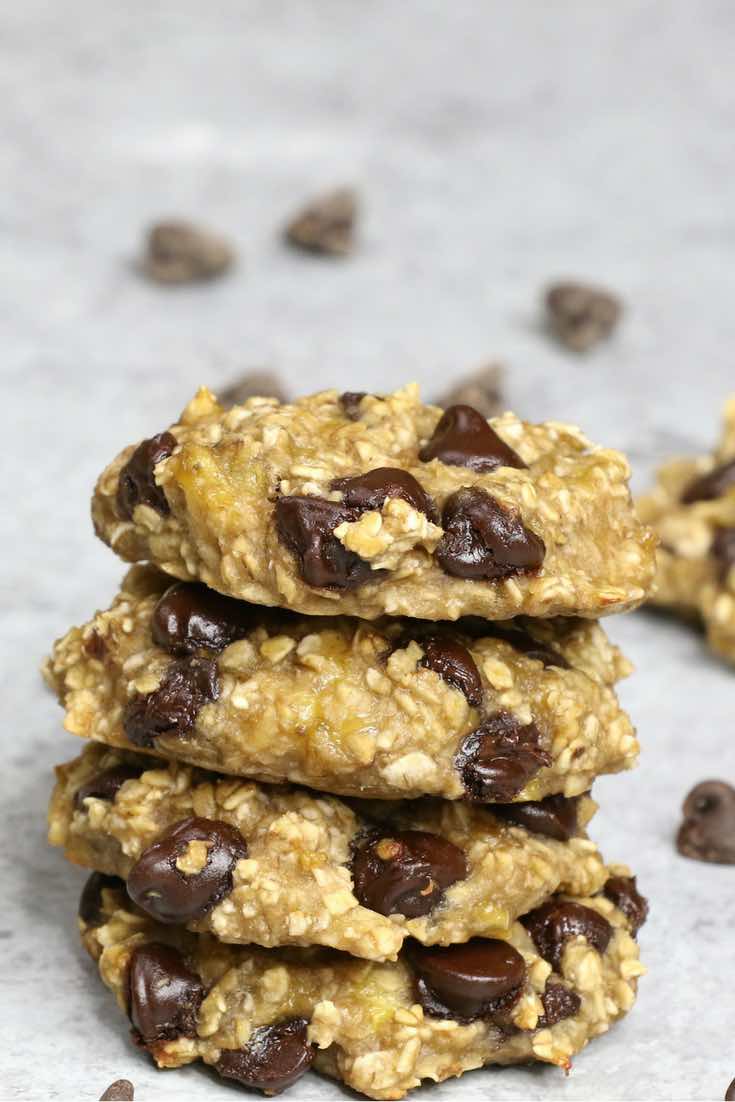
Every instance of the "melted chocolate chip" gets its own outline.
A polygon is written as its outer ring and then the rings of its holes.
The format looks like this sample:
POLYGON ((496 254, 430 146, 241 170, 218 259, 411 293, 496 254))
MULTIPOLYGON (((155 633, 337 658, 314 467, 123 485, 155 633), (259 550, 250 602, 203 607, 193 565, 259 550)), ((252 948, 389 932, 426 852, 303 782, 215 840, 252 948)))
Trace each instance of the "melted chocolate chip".
POLYGON ((724 781, 708 780, 695 786, 687 796, 683 806, 684 819, 677 836, 677 846, 679 853, 686 857, 701 861, 726 864, 735 864, 735 788, 724 781))
POLYGON ((457 846, 440 836, 427 832, 410 830, 370 838, 357 850, 353 862, 354 892, 361 904, 383 915, 400 914, 410 918, 428 914, 440 903, 447 888, 468 875, 465 854, 457 846))
POLYGON ((717 560, 720 567, 720 577, 723 582, 727 579, 731 568, 735 565, 735 527, 719 527, 714 534, 710 550, 711 555, 717 560))
POLYGON ((169 666, 159 687, 150 694, 133 697, 126 707, 123 718, 124 731, 130 742, 140 747, 149 748, 153 747, 157 738, 165 736, 184 738, 192 731, 198 714, 205 704, 218 698, 219 692, 216 663, 213 659, 197 657, 187 657, 174 662, 169 666))
POLYGON ((344 505, 364 511, 371 510, 380 510, 387 498, 401 498, 416 510, 423 513, 434 523, 438 523, 438 513, 433 501, 420 484, 412 475, 400 468, 377 468, 358 476, 350 478, 339 478, 332 481, 331 489, 343 492, 344 505))
POLYGON ((80 787, 75 794, 74 803, 75 808, 84 810, 84 800, 91 797, 99 799, 112 801, 123 784, 128 780, 139 778, 142 768, 121 764, 98 773, 80 787))
POLYGON ((495 580, 539 570, 546 554, 543 539, 525 527, 519 516, 502 506, 485 491, 476 487, 464 487, 454 493, 446 500, 442 515, 443 536, 436 549, 436 559, 446 574, 466 579, 481 580, 495 580))
POLYGON ((596 911, 576 902, 558 899, 552 900, 523 917, 521 921, 528 931, 540 955, 551 964, 555 971, 560 972, 564 945, 571 939, 581 936, 600 953, 604 953, 612 935, 613 929, 609 922, 596 911))
POLYGON ((308 585, 318 588, 341 589, 354 589, 379 577, 381 572, 371 570, 370 565, 353 552, 346 549, 333 534, 335 528, 344 522, 356 521, 359 517, 359 510, 351 509, 342 504, 308 496, 287 496, 279 498, 276 504, 276 524, 280 539, 297 557, 302 578, 308 585))
POLYGON ((217 1072, 223 1077, 232 1079, 249 1088, 261 1090, 270 1095, 279 1093, 292 1085, 308 1071, 314 1059, 315 1049, 307 1040, 308 1022, 302 1018, 295 1018, 286 1021, 254 1030, 247 1045, 240 1049, 222 1051, 216 1066, 217 1072))
MULTIPOLYGON (((482 634, 507 642, 516 650, 524 654, 529 658, 539 661, 546 667, 550 666, 569 670, 570 665, 566 658, 552 647, 535 639, 530 633, 520 626, 502 624, 495 622, 481 621, 486 626, 482 634)), ((458 622, 458 627, 463 628, 464 620, 458 622)))
POLYGON ((467 942, 443 948, 415 946, 410 950, 410 960, 416 975, 416 997, 430 1016, 459 1017, 466 1020, 501 1017, 509 1011, 520 996, 526 973, 525 963, 520 953, 505 940, 474 938, 467 942))
POLYGON ((575 1015, 580 1010, 581 1000, 578 994, 574 991, 560 983, 552 982, 547 982, 545 990, 541 997, 544 1013, 539 1019, 537 1025, 537 1029, 548 1028, 575 1015))
POLYGON ((635 877, 615 876, 609 878, 604 887, 604 894, 626 917, 630 923, 632 934, 634 938, 648 917, 649 907, 647 899, 638 892, 635 877))
POLYGON ((461 777, 468 799, 477 802, 510 802, 526 785, 542 767, 550 765, 551 757, 540 747, 540 732, 533 722, 524 726, 509 712, 501 711, 489 717, 463 739, 455 756, 454 763, 461 777))
POLYGON ((560 795, 552 795, 540 801, 531 801, 498 805, 493 808, 493 813, 506 821, 535 833, 561 841, 567 841, 578 833, 578 797, 567 798, 560 795))
POLYGON ((362 399, 366 397, 369 392, 345 392, 340 395, 339 400, 346 417, 350 420, 355 421, 359 420, 361 413, 361 405, 362 399))
POLYGON ((247 845, 241 834, 226 822, 191 816, 168 828, 158 840, 146 849, 128 874, 127 893, 134 902, 159 922, 170 924, 184 923, 201 918, 222 900, 232 890, 234 866, 247 855, 247 845), (206 862, 200 871, 192 873, 181 872, 176 861, 185 854, 189 843, 202 841, 208 844, 206 862))
POLYGON ((97 872, 93 872, 86 881, 80 897, 78 909, 79 917, 87 927, 98 927, 106 921, 102 906, 102 890, 124 890, 124 882, 118 877, 97 872))
POLYGON ((195 1037, 198 1012, 205 993, 201 980, 187 965, 181 953, 173 947, 160 943, 147 943, 137 947, 131 956, 128 975, 128 1012, 133 1027, 145 1047, 164 1041, 170 1041, 182 1036, 195 1037))
POLYGON ((435 672, 445 681, 463 693, 471 706, 479 707, 483 700, 483 686, 479 671, 469 651, 455 639, 446 635, 430 635, 418 640, 425 653, 419 665, 435 672))
POLYGON ((701 501, 715 500, 723 495, 735 482, 735 457, 717 466, 703 475, 695 478, 687 485, 681 495, 680 500, 682 504, 691 504, 701 501))
POLYGON ((152 619, 152 637, 156 644, 176 655, 192 654, 201 648, 219 652, 233 642, 246 636, 257 624, 257 610, 245 602, 224 596, 201 584, 180 582, 169 588, 157 602, 152 619))
POLYGON ((121 518, 130 520, 137 505, 146 504, 161 515, 168 515, 170 511, 163 489, 156 484, 154 474, 156 465, 172 454, 178 442, 171 433, 166 431, 142 442, 135 450, 120 472, 116 500, 118 512, 121 518))
POLYGON ((469 405, 455 405, 448 408, 440 419, 431 438, 419 453, 419 458, 426 463, 436 458, 447 465, 462 466, 478 472, 488 472, 500 467, 527 468, 525 462, 498 435, 483 416, 469 405))

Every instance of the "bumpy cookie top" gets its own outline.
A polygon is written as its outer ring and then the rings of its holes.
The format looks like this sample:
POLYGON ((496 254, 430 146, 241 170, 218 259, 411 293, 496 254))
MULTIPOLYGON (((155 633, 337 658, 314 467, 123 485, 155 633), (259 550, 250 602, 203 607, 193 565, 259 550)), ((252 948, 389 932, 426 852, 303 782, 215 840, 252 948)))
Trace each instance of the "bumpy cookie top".
POLYGON ((262 397, 225 411, 207 389, 201 390, 170 429, 122 452, 100 477, 92 503, 96 532, 126 561, 150 560, 175 577, 200 580, 227 595, 313 614, 348 613, 371 619, 386 613, 443 620, 471 614, 499 620, 521 614, 597 616, 635 606, 644 599, 653 574, 655 538, 636 518, 627 487, 629 468, 622 454, 591 445, 577 428, 557 423, 528 425, 509 413, 489 422, 467 405, 444 411, 420 403, 415 385, 383 397, 327 391, 286 406, 262 397))

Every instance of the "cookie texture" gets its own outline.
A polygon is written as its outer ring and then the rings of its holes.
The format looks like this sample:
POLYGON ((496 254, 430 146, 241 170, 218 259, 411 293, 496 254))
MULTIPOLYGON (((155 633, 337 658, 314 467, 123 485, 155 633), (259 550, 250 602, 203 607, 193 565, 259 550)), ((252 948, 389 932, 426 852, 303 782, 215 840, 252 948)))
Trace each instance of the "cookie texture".
POLYGON ((444 411, 421 403, 415 386, 384 397, 327 391, 285 406, 272 399, 254 398, 226 411, 206 388, 196 395, 170 430, 125 449, 100 476, 91 508, 97 534, 128 562, 149 560, 177 578, 200 581, 225 594, 252 602, 285 607, 308 614, 346 613, 370 619, 386 614, 450 620, 470 613, 496 620, 522 615, 597 617, 636 606, 645 598, 654 570, 654 538, 635 516, 628 490, 629 465, 620 453, 591 445, 578 429, 555 422, 532 426, 507 413, 489 423, 468 405, 444 411))

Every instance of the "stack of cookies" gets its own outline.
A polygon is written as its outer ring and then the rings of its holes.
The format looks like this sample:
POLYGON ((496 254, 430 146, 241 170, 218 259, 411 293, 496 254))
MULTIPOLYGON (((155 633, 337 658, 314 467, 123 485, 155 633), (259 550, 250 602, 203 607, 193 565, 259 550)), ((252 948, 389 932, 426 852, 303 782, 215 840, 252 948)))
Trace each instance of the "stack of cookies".
POLYGON ((630 769, 639 753, 635 733, 613 690, 630 667, 596 620, 644 601, 653 576, 655 539, 633 514, 623 456, 591 445, 573 426, 525 424, 509 413, 488 422, 470 406, 430 407, 411 386, 386 397, 327 391, 286 406, 262 397, 226 410, 204 389, 170 429, 125 450, 100 476, 92 505, 97 534, 132 567, 111 607, 57 642, 45 673, 65 709, 67 730, 92 741, 76 760, 60 767, 50 810, 50 838, 72 861, 94 870, 79 904, 82 940, 131 1023, 134 1037, 162 1068, 202 1060, 239 1084, 277 1093, 312 1067, 375 1099, 398 1099, 425 1079, 438 1081, 484 1065, 540 1060, 568 1070, 573 1055, 633 1006, 640 966, 635 936, 648 910, 627 867, 606 865, 586 831, 596 807, 588 791, 597 775, 630 769))

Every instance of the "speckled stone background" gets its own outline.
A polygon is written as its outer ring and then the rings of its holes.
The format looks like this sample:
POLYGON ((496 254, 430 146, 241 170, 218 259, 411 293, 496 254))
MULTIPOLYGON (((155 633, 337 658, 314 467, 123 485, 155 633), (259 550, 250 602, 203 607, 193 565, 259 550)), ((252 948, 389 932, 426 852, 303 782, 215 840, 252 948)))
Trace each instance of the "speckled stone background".
MULTIPOLYGON (((83 878, 44 845, 44 817, 52 764, 79 751, 35 671, 51 639, 109 599, 123 568, 92 536, 87 504, 94 477, 120 446, 166 425, 201 381, 216 388, 246 368, 272 366, 294 391, 329 386, 379 390, 417 378, 428 396, 490 356, 508 364, 507 402, 523 416, 577 421, 595 438, 628 451, 641 487, 655 464, 674 451, 705 447, 716 433, 721 401, 735 387, 734 8, 730 0, 502 2, 287 0, 137 0, 124 4, 24 1, 0 12, 0 320, 3 507, 0 511, 3 740, 2 797, 0 1096, 94 1100, 116 1076, 131 1077, 142 1100, 228 1096, 229 1090, 198 1069, 159 1074, 126 1040, 125 1025, 77 945, 74 904, 83 878), (198 217, 232 235, 242 254, 233 276, 207 287, 167 290, 146 284, 133 269, 139 237, 147 221, 168 213, 198 217), (630 306, 617 340, 581 361, 543 337, 537 299, 546 279, 565 274, 593 277, 620 291, 630 306), (289 209, 317 188, 356 183, 366 203, 359 250, 347 263, 329 263, 289 254, 277 234, 289 209)), ((632 863, 653 907, 640 941, 649 970, 634 1014, 579 1057, 568 1080, 552 1068, 489 1070, 417 1095, 429 1099, 718 1099, 734 1074, 735 868, 702 866, 677 857, 672 844, 682 798, 692 783, 715 774, 735 779, 735 674, 709 657, 690 629, 639 613, 609 624, 639 669, 621 693, 639 727, 644 750, 639 772, 599 782, 595 832, 609 856, 632 863)), ((310 1075, 291 1094, 297 1100, 345 1097, 342 1089, 310 1075)))

